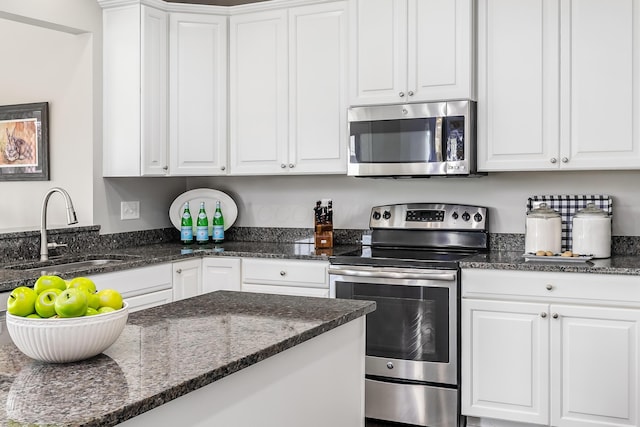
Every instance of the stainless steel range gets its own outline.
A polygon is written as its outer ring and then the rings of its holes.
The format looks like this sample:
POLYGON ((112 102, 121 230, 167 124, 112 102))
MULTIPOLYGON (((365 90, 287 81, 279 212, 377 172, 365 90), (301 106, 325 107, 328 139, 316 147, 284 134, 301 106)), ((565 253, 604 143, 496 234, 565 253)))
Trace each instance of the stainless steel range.
POLYGON ((430 427, 457 427, 466 424, 460 413, 459 331, 460 281, 459 261, 475 254, 488 251, 488 231, 487 208, 475 206, 447 204, 417 203, 373 207, 370 215, 371 245, 349 254, 331 257, 330 275, 331 291, 337 298, 375 300, 377 304, 377 310, 367 317, 366 349, 365 414, 367 418, 430 427))

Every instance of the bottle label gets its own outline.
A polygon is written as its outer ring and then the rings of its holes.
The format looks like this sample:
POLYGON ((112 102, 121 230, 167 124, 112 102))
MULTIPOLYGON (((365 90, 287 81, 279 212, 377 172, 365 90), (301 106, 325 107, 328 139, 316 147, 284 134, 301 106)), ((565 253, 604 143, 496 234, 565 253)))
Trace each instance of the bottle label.
POLYGON ((193 239, 193 230, 191 226, 182 226, 181 229, 181 240, 184 241, 192 241, 193 239))
POLYGON ((201 242, 209 240, 208 239, 208 226, 198 226, 196 230, 196 237, 197 241, 201 242))
POLYGON ((185 211, 182 216, 183 219, 187 219, 191 218, 191 216, 189 212, 187 211, 185 211))
POLYGON ((220 241, 224 240, 224 227, 220 225, 214 225, 213 228, 213 236, 212 236, 214 241, 220 241))

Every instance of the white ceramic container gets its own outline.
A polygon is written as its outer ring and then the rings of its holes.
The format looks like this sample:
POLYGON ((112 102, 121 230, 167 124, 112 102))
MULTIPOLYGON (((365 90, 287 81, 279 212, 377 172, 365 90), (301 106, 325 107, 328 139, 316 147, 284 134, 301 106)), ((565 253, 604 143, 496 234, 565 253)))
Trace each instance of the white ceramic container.
POLYGON ((589 203, 586 207, 575 214, 572 221, 572 249, 573 253, 584 255, 590 255, 596 258, 609 258, 611 255, 611 217, 604 211, 596 207, 594 203, 589 203))
POLYGON ((19 350, 31 358, 45 362, 62 363, 77 361, 89 358, 101 353, 115 342, 125 327, 128 317, 128 305, 125 301, 123 308, 119 310, 107 313, 73 318, 59 318, 37 319, 21 317, 6 313, 6 325, 12 340, 19 350))
POLYGON ((546 203, 541 203, 538 207, 531 210, 527 213, 525 236, 525 253, 535 253, 538 251, 550 251, 554 254, 561 254, 561 217, 559 213, 548 207, 546 203))

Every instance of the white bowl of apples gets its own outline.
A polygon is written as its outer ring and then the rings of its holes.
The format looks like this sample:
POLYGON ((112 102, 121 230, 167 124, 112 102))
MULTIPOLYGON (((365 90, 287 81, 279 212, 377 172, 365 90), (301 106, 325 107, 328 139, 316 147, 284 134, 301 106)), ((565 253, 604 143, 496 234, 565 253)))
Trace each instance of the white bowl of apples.
POLYGON ((94 283, 88 278, 80 277, 67 281, 57 276, 41 276, 32 287, 18 287, 12 291, 7 302, 6 322, 9 333, 15 345, 26 355, 34 359, 46 362, 63 363, 87 359, 103 352, 117 340, 126 325, 128 314, 128 305, 117 291, 110 289, 97 291, 94 283))

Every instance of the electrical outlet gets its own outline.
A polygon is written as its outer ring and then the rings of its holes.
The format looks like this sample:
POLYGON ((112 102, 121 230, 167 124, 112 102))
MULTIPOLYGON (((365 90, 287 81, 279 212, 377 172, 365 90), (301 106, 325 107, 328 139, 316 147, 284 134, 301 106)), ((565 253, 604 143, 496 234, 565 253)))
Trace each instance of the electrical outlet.
POLYGON ((138 219, 140 218, 140 201, 121 201, 121 220, 125 220, 138 219))

